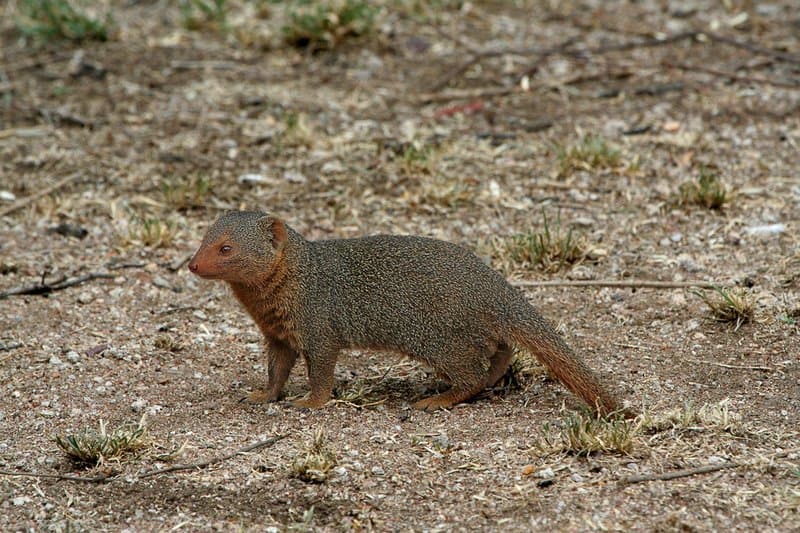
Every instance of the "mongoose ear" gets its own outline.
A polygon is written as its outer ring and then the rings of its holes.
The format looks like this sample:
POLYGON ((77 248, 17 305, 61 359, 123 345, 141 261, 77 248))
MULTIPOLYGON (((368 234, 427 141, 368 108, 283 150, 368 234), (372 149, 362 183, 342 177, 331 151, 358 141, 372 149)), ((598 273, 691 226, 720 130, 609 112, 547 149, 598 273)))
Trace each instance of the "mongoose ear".
POLYGON ((283 221, 277 218, 268 215, 263 217, 260 221, 266 233, 270 234, 272 247, 277 250, 285 243, 288 237, 286 227, 283 221))

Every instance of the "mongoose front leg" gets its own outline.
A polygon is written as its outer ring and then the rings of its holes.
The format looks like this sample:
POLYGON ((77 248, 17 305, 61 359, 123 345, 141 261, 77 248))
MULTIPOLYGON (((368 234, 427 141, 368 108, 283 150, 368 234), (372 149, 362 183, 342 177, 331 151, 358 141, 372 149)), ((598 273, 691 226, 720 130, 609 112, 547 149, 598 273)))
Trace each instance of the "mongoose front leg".
POLYGON ((307 396, 293 402, 294 406, 302 408, 318 408, 324 406, 330 398, 332 394, 334 383, 334 372, 337 356, 335 352, 321 354, 319 353, 304 355, 307 365, 310 388, 311 389, 307 396))
POLYGON ((280 396, 282 390, 299 355, 287 345, 279 342, 272 342, 267 346, 268 362, 268 383, 266 389, 254 391, 245 399, 250 403, 263 403, 276 401, 280 396))

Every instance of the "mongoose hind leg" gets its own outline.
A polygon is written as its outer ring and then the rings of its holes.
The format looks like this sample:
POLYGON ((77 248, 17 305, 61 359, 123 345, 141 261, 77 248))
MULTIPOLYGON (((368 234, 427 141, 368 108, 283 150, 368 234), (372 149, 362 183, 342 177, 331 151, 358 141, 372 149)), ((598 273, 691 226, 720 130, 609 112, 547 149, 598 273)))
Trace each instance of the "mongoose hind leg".
POLYGON ((292 402, 295 407, 306 408, 319 408, 326 404, 332 394, 334 383, 334 372, 337 356, 335 351, 319 353, 304 355, 306 361, 310 388, 310 392, 303 398, 292 402))
POLYGON ((490 357, 490 366, 486 382, 486 387, 493 387, 504 375, 512 361, 514 353, 514 349, 510 346, 506 344, 500 344, 496 352, 490 357))
POLYGON ((433 361, 436 371, 445 376, 452 384, 451 388, 443 393, 424 398, 416 402, 411 406, 417 409, 430 411, 443 408, 447 408, 470 399, 482 391, 486 385, 486 373, 485 366, 486 356, 481 349, 467 349, 458 356, 451 353, 441 355, 436 358, 425 358, 429 361, 433 361), (439 360, 442 364, 434 364, 439 360))

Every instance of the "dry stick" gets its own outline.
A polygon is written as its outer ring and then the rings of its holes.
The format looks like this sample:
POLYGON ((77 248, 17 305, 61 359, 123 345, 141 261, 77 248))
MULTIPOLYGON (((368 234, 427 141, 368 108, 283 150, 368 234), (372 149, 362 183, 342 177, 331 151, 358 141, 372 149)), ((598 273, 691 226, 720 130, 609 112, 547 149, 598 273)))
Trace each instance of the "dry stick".
POLYGON ((800 89, 800 82, 793 83, 791 82, 737 74, 712 68, 681 63, 664 62, 662 65, 670 68, 674 68, 687 71, 692 71, 706 73, 719 77, 727 78, 733 80, 768 85, 785 88, 794 89, 800 89))
POLYGON ((661 474, 651 474, 630 476, 620 479, 619 483, 626 484, 630 484, 650 481, 663 480, 670 480, 683 477, 687 477, 702 474, 709 473, 725 469, 736 468, 744 465, 733 462, 728 462, 715 465, 706 465, 701 467, 684 469, 661 474))
POLYGON ((137 476, 140 479, 177 471, 199 469, 221 462, 225 461, 240 454, 252 451, 259 448, 272 445, 287 436, 285 435, 279 435, 260 441, 256 442, 226 454, 193 463, 172 465, 164 468, 147 471, 137 476))
POLYGON ((82 177, 83 173, 77 172, 63 178, 54 184, 16 202, 0 211, 0 218, 21 209, 35 200, 51 193, 82 177))
POLYGON ((91 281, 95 279, 105 279, 114 278, 114 275, 106 273, 91 273, 68 279, 63 277, 56 281, 51 283, 44 283, 14 288, 0 293, 0 300, 6 299, 10 296, 23 295, 43 295, 91 281))
POLYGON ((740 41, 730 37, 714 33, 704 32, 703 34, 711 40, 749 51, 755 54, 768 56, 774 59, 789 63, 800 64, 800 55, 793 54, 782 52, 772 49, 759 46, 748 42, 740 41))
POLYGON ((705 364, 717 366, 728 369, 752 370, 772 372, 776 370, 775 368, 765 366, 753 365, 734 365, 717 362, 713 361, 692 359, 685 359, 686 361, 699 364, 705 364))
POLYGON ((718 283, 700 281, 678 282, 639 280, 620 281, 614 280, 577 280, 573 281, 567 280, 539 281, 516 280, 511 283, 519 287, 600 287, 633 288, 672 289, 685 288, 707 288, 712 289, 720 286, 718 283))
MULTIPOLYGON (((239 454, 248 452, 262 447, 271 445, 286 437, 286 435, 280 435, 257 442, 223 455, 194 463, 173 465, 169 467, 147 471, 137 476, 139 479, 177 471, 203 468, 229 459, 239 454)), ((99 483, 119 478, 119 473, 114 473, 97 476, 81 476, 57 474, 37 473, 20 471, 0 470, 0 475, 28 477, 44 478, 68 481, 99 483)))

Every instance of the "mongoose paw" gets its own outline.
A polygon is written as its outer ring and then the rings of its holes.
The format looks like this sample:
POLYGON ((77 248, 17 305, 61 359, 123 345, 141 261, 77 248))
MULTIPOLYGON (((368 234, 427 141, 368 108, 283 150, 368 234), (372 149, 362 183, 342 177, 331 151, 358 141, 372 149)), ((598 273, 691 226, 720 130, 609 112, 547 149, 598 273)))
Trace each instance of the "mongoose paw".
POLYGON ((439 409, 446 409, 452 407, 454 403, 453 401, 443 395, 436 395, 422 399, 412 404, 412 407, 419 410, 432 411, 439 409))
POLYGON ((302 398, 297 400, 292 401, 292 405, 298 408, 303 408, 314 409, 322 407, 327 403, 327 399, 302 398))
POLYGON ((277 400, 278 394, 263 390, 258 390, 251 393, 245 397, 240 399, 239 403, 257 404, 264 403, 272 402, 277 400))

